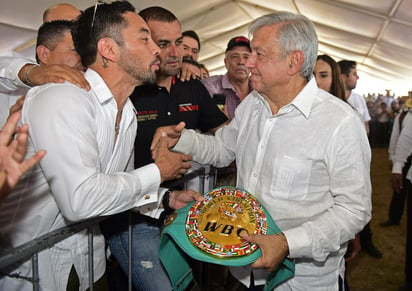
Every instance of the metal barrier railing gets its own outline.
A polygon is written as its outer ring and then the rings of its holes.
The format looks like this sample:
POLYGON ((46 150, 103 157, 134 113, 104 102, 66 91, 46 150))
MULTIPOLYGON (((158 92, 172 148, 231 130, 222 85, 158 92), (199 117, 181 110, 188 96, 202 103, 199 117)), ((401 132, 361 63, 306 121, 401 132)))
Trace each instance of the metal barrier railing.
MULTIPOLYGON (((94 272, 93 259, 93 233, 92 228, 97 224, 108 218, 107 216, 102 216, 75 223, 70 225, 50 232, 20 246, 12 249, 0 250, 0 274, 15 278, 22 278, 17 274, 9 274, 3 271, 9 267, 23 263, 27 261, 31 258, 32 264, 32 278, 23 278, 32 282, 34 291, 40 290, 39 281, 39 274, 38 257, 38 253, 71 236, 83 230, 88 229, 88 252, 89 286, 89 290, 93 291, 94 272)), ((165 183, 162 186, 171 188, 180 185, 185 185, 188 181, 199 177, 199 192, 203 193, 206 174, 205 167, 200 168, 188 173, 180 179, 165 183)), ((131 219, 129 219, 129 262, 131 257, 132 251, 132 226, 131 219)), ((131 270, 131 264, 129 263, 128 274, 128 290, 132 291, 131 270)))

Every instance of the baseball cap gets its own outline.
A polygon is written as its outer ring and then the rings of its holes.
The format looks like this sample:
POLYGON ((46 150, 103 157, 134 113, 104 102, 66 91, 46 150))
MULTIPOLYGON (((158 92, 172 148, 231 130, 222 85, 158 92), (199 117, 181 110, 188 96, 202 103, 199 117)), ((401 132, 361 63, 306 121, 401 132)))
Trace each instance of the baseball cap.
MULTIPOLYGON (((273 234, 281 232, 264 207, 258 200, 245 190, 235 187, 220 187, 212 190, 204 195, 204 201, 192 203, 176 211, 167 218, 161 234, 159 249, 159 257, 169 276, 174 290, 185 290, 193 279, 193 275, 189 262, 189 258, 205 262, 228 266, 247 266, 256 261, 261 255, 261 251, 258 246, 243 239, 239 235, 241 231, 256 234, 273 234)), ((294 263, 286 258, 276 271, 269 273, 264 290, 271 290, 279 284, 290 278, 294 275, 294 263)))
POLYGON ((232 38, 228 43, 227 47, 225 52, 226 52, 232 49, 236 46, 244 46, 248 48, 251 52, 250 42, 249 39, 243 36, 239 36, 232 38))

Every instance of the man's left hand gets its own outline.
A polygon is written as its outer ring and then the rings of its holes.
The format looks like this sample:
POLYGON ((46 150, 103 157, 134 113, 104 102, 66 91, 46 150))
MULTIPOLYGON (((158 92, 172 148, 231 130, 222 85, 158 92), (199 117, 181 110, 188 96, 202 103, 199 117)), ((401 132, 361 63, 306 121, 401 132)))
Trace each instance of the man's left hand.
POLYGON ((244 239, 250 242, 257 244, 260 248, 262 252, 262 256, 255 261, 251 266, 254 268, 264 268, 269 271, 275 271, 285 258, 289 252, 288 244, 286 238, 282 233, 271 235, 249 235, 244 232, 240 234, 244 239))
POLYGON ((187 205, 189 203, 195 200, 198 201, 202 201, 204 200, 203 196, 199 193, 193 190, 181 190, 183 191, 174 190, 171 194, 169 200, 169 206, 174 209, 178 209, 183 207, 187 205))

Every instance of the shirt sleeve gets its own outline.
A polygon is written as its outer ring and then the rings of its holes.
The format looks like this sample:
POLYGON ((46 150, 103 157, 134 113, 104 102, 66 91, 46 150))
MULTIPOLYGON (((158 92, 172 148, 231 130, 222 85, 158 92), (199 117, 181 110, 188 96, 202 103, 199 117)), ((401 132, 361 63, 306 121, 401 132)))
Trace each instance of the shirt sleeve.
MULTIPOLYGON (((109 215, 158 201, 157 193, 160 182, 160 174, 156 165, 151 164, 129 172, 105 172, 101 166, 101 159, 102 145, 98 143, 97 134, 104 134, 104 131, 97 131, 95 118, 96 106, 87 92, 71 84, 36 87, 29 92, 23 110, 23 121, 29 125, 31 139, 35 149, 45 149, 47 153, 40 163, 40 167, 49 184, 55 200, 64 217, 72 222, 96 216, 109 215)), ((112 136, 106 136, 102 141, 111 143, 112 136)), ((126 169, 126 164, 124 164, 122 170, 126 169)), ((125 155, 132 155, 128 151, 125 155)))
POLYGON ((399 113, 395 118, 393 122, 392 130, 391 132, 389 146, 388 150, 389 156, 389 158, 392 162, 395 152, 396 145, 400 134, 400 130, 399 121, 400 115, 403 113, 399 113))
POLYGON ((18 78, 18 74, 22 67, 27 64, 37 64, 34 60, 27 58, 18 58, 10 56, 0 56, 0 92, 5 93, 10 93, 22 88, 31 88, 25 84, 18 78))
POLYGON ((412 118, 405 119, 404 120, 405 125, 402 130, 395 148, 395 154, 393 158, 393 164, 392 173, 396 173, 401 174, 407 159, 412 152, 412 118))

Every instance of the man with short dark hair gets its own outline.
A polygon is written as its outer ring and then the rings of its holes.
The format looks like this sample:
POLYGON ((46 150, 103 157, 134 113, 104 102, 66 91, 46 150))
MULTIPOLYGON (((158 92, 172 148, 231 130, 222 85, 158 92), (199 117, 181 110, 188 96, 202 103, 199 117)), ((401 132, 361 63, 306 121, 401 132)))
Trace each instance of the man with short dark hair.
MULTIPOLYGON (((34 88, 28 92, 22 111, 22 122, 27 123, 30 128, 28 156, 43 148, 48 154, 19 183, 13 191, 3 202, 0 209, 0 228, 2 247, 14 247, 51 231, 78 221, 98 216, 109 215, 132 209, 139 209, 149 203, 158 203, 160 208, 164 192, 159 190, 160 182, 180 177, 190 166, 190 156, 168 152, 165 140, 158 150, 161 157, 145 167, 133 170, 133 150, 137 127, 135 110, 128 97, 136 86, 155 80, 155 72, 159 67, 159 49, 151 39, 150 30, 142 18, 136 14, 133 6, 128 1, 117 1, 110 4, 97 3, 83 12, 73 32, 74 43, 84 65, 88 67, 85 76, 91 86, 91 91, 86 91, 68 82, 59 84, 51 83, 34 88)), ((84 230, 39 253, 40 285, 41 290, 67 290, 69 273, 77 274, 79 283, 75 290, 87 290, 89 277, 87 256, 88 244, 87 230, 84 230)), ((105 264, 105 244, 98 225, 91 229, 93 233, 94 277, 96 281, 104 280, 105 264)), ((31 265, 28 261, 10 273, 19 273, 20 279, 4 277, 0 280, 0 290, 22 290, 33 289, 25 278, 31 277, 31 265)), ((181 195, 177 192, 168 195, 169 207, 178 208, 193 199, 199 198, 200 194, 188 191, 181 195)))
MULTIPOLYGON (((136 109, 136 114, 139 126, 135 143, 135 167, 141 167, 153 162, 150 147, 151 141, 157 127, 176 123, 183 120, 187 123, 188 127, 205 132, 213 132, 228 120, 212 101, 206 89, 199 80, 193 80, 182 82, 177 78, 182 65, 182 34, 180 22, 172 12, 161 7, 156 6, 143 9, 139 14, 147 23, 154 41, 160 48, 160 68, 156 75, 156 83, 136 87, 130 98, 136 109)), ((158 256, 158 251, 160 231, 158 218, 163 210, 154 205, 153 207, 142 208, 139 214, 133 212, 133 250, 131 262, 133 287, 139 290, 171 290, 171 285, 158 256), (141 262, 151 262, 149 268, 141 262)), ((128 249, 127 228, 128 217, 119 215, 112 225, 112 229, 106 233, 106 238, 113 253, 126 273, 128 269, 128 261, 127 254, 123 251, 128 249)), ((171 193, 180 192, 176 189, 170 189, 171 193)))
MULTIPOLYGON (((5 123, 9 114, 9 108, 13 106, 19 98, 26 94, 28 89, 34 86, 45 84, 49 82, 60 82, 69 81, 87 90, 89 89, 89 85, 84 78, 83 73, 68 66, 63 66, 51 63, 43 66, 38 66, 32 59, 20 57, 14 53, 0 56, 0 126, 5 123)), ((44 22, 48 22, 56 20, 73 20, 79 16, 80 12, 77 8, 70 4, 65 3, 61 3, 49 7, 44 13, 43 18, 44 22)), ((13 110, 21 109, 22 99, 13 110)))
POLYGON ((200 41, 199 37, 195 31, 191 30, 187 30, 182 33, 183 38, 182 39, 183 54, 183 58, 187 57, 197 62, 199 57, 199 54, 201 46, 200 45, 200 41))

